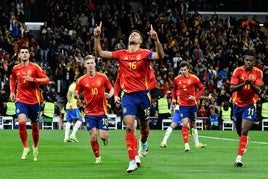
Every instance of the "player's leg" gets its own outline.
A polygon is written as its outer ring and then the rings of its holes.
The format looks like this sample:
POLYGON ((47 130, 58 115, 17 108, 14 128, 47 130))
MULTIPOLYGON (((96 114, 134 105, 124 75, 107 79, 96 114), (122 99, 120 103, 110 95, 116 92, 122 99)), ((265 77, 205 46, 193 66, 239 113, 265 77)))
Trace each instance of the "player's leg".
POLYGON ((196 121, 193 119, 191 119, 190 129, 192 132, 192 134, 196 149, 197 148, 204 148, 206 145, 199 142, 198 129, 197 131, 196 125, 196 121))
POLYGON ((15 103, 16 107, 16 111, 18 111, 20 112, 16 114, 18 119, 18 130, 19 134, 23 147, 23 152, 21 158, 22 159, 24 160, 27 159, 28 155, 30 152, 30 150, 28 144, 28 136, 26 127, 26 123, 28 112, 28 108, 27 110, 26 104, 20 103, 21 102, 17 102, 15 103))
POLYGON ((97 138, 97 128, 95 127, 93 128, 89 131, 90 135, 90 143, 93 153, 95 157, 96 158, 95 163, 98 164, 102 163, 101 158, 100 148, 97 138))
POLYGON ((174 128, 175 129, 179 124, 180 126, 181 122, 179 110, 175 110, 174 113, 174 114, 171 125, 166 129, 165 134, 162 141, 160 145, 160 147, 165 148, 167 147, 167 143, 168 139, 170 136, 174 128))
POLYGON ((32 131, 33 145, 33 160, 36 161, 37 161, 38 157, 38 149, 39 137, 40 133, 39 128, 39 123, 38 121, 36 122, 31 122, 32 131))
POLYGON ((102 119, 97 120, 99 121, 98 123, 98 127, 97 127, 99 130, 99 135, 101 139, 102 140, 104 145, 107 146, 108 144, 109 134, 108 132, 109 128, 108 119, 106 115, 104 115, 100 118, 102 119))
POLYGON ((126 132, 125 136, 126 146, 128 154, 129 160, 129 166, 127 170, 128 173, 130 173, 137 169, 138 167, 138 166, 135 159, 138 155, 137 146, 137 139, 135 133, 135 116, 133 115, 125 115, 124 117, 126 128, 126 132))
POLYGON ((73 120, 74 122, 73 116, 72 118, 73 114, 72 116, 72 111, 68 109, 66 109, 66 122, 65 129, 64 142, 67 143, 72 141, 69 139, 69 136, 70 130, 73 120))
POLYGON ((181 131, 184 144, 185 148, 185 152, 186 152, 190 151, 189 140, 189 115, 190 117, 189 111, 189 107, 187 106, 180 106, 180 111, 179 111, 181 119, 182 126, 182 130, 181 131))
POLYGON ((40 132, 39 127, 39 118, 40 110, 40 106, 39 104, 35 104, 33 105, 29 105, 29 114, 28 116, 31 121, 32 134, 33 144, 33 160, 36 161, 37 161, 38 157, 38 148, 40 132))
POLYGON ((149 151, 149 149, 148 139, 150 132, 149 122, 150 116, 151 105, 150 98, 147 96, 151 95, 149 93, 145 93, 141 92, 139 96, 137 98, 138 103, 137 112, 137 117, 140 121, 140 134, 141 132, 139 143, 139 156, 146 157, 149 151))
POLYGON ((241 132, 241 136, 239 138, 239 142, 237 156, 235 163, 235 164, 237 167, 241 167, 243 166, 242 159, 243 154, 246 152, 249 139, 248 141, 248 132, 252 126, 253 124, 253 122, 248 120, 242 120, 241 132))
POLYGON ((189 131, 188 124, 189 126, 188 122, 188 118, 183 118, 182 121, 182 129, 181 131, 183 140, 185 147, 185 152, 186 152, 190 151, 189 140, 189 131))
POLYGON ((149 120, 140 120, 140 132, 139 149, 139 156, 143 157, 147 156, 147 155, 149 151, 148 141, 147 140, 149 136, 150 130, 149 124, 149 120))
POLYGON ((81 127, 82 123, 82 117, 80 112, 78 108, 76 109, 74 109, 75 116, 75 120, 76 119, 78 120, 76 121, 74 127, 73 125, 73 130, 69 138, 74 141, 77 142, 79 142, 76 136, 76 134, 79 128, 81 127))
POLYGON ((89 142, 92 150, 95 157, 96 158, 95 163, 98 164, 102 163, 101 158, 100 149, 98 141, 98 128, 97 130, 98 122, 99 117, 98 119, 96 116, 85 116, 85 119, 88 132, 89 132, 90 138, 89 142))
POLYGON ((242 161, 242 157, 245 152, 247 149, 247 145, 249 140, 248 136, 248 132, 251 128, 255 119, 254 118, 256 112, 255 107, 254 105, 250 105, 243 108, 240 108, 240 111, 242 111, 241 115, 238 115, 237 111, 239 111, 239 109, 236 105, 234 108, 235 113, 233 114, 236 114, 236 118, 242 117, 241 127, 241 131, 239 139, 239 143, 238 148, 237 157, 235 161, 235 166, 240 167, 244 166, 243 165, 242 161))

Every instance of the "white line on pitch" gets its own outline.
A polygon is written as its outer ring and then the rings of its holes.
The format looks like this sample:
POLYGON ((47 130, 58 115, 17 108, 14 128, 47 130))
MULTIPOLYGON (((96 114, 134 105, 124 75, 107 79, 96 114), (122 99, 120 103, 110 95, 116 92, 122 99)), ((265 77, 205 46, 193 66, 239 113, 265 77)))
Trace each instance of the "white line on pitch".
MULTIPOLYGON (((199 134, 199 137, 213 139, 219 140, 234 141, 239 141, 237 139, 223 138, 218 137, 204 136, 200 136, 199 134)), ((251 143, 261 144, 268 145, 268 142, 262 142, 254 141, 250 140, 250 144, 251 143)))

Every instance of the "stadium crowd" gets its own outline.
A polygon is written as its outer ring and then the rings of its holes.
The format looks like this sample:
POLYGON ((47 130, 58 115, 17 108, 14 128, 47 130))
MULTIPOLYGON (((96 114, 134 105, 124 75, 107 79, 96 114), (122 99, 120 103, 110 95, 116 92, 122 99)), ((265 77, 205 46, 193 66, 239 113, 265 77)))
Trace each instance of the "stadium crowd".
MULTIPOLYGON (((31 55, 30 59, 40 65, 50 78, 51 84, 43 88, 45 101, 58 102, 59 97, 65 98, 69 85, 84 72, 83 63, 83 57, 90 54, 94 54, 93 43, 93 28, 102 21, 104 27, 101 39, 103 49, 111 50, 124 49, 127 45, 127 36, 131 30, 136 29, 142 32, 144 40, 143 46, 149 49, 153 48, 153 44, 146 34, 150 29, 151 23, 158 33, 159 38, 164 48, 165 56, 161 61, 152 63, 157 80, 157 91, 161 91, 170 99, 174 78, 178 73, 178 64, 183 60, 188 61, 192 66, 192 72, 198 76, 204 85, 206 95, 212 94, 213 98, 209 101, 200 101, 198 116, 208 116, 211 105, 220 106, 227 103, 231 104, 231 95, 229 90, 231 73, 238 66, 243 65, 243 54, 247 49, 254 48, 256 56, 256 66, 264 71, 264 78, 265 86, 262 91, 259 102, 268 101, 268 55, 267 51, 268 41, 268 16, 263 27, 259 26, 259 21, 257 15, 250 18, 246 16, 239 18, 229 16, 222 18, 215 14, 210 17, 199 15, 198 10, 213 10, 216 6, 212 1, 188 0, 174 0, 170 1, 160 0, 156 1, 148 0, 133 1, 115 0, 50 0, 46 1, 38 0, 3 0, 0 4, 0 59, 1 97, 0 115, 4 115, 6 108, 5 104, 9 99, 9 76, 14 65, 18 63, 17 54, 18 48, 24 45, 29 47, 31 55), (25 22, 45 22, 38 34, 28 30, 25 22)), ((104 72, 113 83, 116 77, 118 64, 98 58, 98 71, 104 72)), ((119 114, 119 108, 110 100, 111 112, 119 114)), ((253 7, 248 5, 247 1, 241 1, 241 7, 253 7)), ((156 91, 154 95, 154 107, 157 100, 158 94, 156 91)), ((230 7, 236 10, 237 6, 230 7)))

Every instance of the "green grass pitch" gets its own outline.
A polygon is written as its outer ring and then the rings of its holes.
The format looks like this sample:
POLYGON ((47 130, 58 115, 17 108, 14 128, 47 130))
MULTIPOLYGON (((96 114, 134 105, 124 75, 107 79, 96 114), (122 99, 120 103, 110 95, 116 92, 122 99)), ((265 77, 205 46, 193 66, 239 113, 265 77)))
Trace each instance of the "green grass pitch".
MULTIPOLYGON (((208 145, 203 149, 196 149, 193 145, 193 140, 191 136, 189 137, 190 141, 191 151, 185 153, 180 130, 174 130, 169 139, 167 148, 160 148, 159 146, 165 131, 157 130, 151 130, 149 140, 149 152, 148 156, 141 158, 142 162, 142 167, 130 174, 125 173, 128 166, 128 160, 124 137, 125 131, 121 130, 110 130, 110 136, 109 145, 105 146, 99 141, 103 163, 98 165, 94 164, 95 158, 89 144, 89 133, 85 130, 79 130, 76 137, 81 141, 78 143, 63 143, 64 130, 41 130, 39 149, 39 157, 37 162, 33 162, 32 157, 32 150, 27 160, 21 160, 22 147, 17 130, 0 130, 0 178, 15 178, 26 179, 31 178, 40 179, 44 178, 48 179, 60 178, 64 179, 73 178, 152 178, 156 179, 159 178, 196 179, 200 178, 217 179, 251 179, 268 178, 268 131, 249 131, 250 141, 247 153, 243 156, 242 160, 245 165, 241 168, 235 168, 233 164, 237 154, 238 138, 235 131, 199 131, 199 141, 208 145)), ((31 130, 28 131, 29 143, 32 146, 31 130)), ((137 134, 139 137, 139 130, 137 134)))

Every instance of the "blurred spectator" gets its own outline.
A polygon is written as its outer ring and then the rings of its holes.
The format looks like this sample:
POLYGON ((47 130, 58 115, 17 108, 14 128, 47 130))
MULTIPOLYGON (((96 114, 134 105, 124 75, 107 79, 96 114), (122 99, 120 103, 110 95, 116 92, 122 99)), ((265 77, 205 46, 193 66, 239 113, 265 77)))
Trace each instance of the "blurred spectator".
POLYGON ((210 105, 209 108, 209 113, 208 120, 209 118, 208 122, 209 121, 208 127, 209 125, 209 129, 214 130, 216 130, 220 129, 220 117, 219 113, 215 107, 214 105, 210 105))

